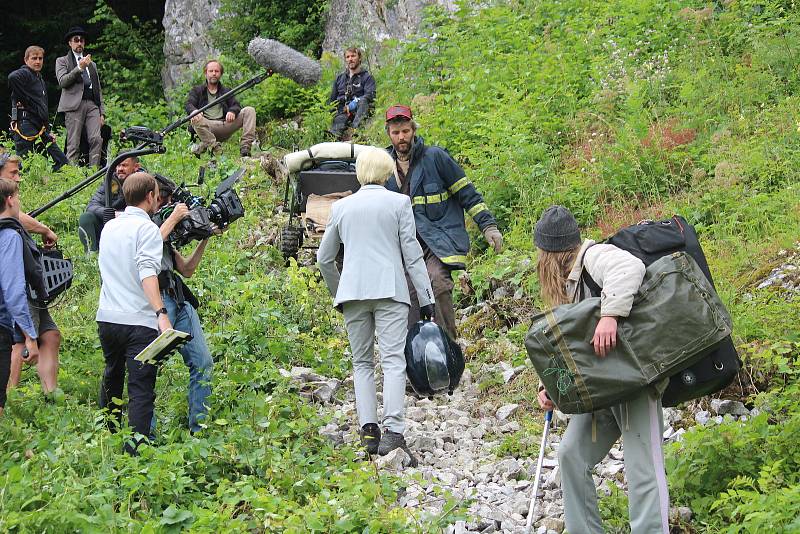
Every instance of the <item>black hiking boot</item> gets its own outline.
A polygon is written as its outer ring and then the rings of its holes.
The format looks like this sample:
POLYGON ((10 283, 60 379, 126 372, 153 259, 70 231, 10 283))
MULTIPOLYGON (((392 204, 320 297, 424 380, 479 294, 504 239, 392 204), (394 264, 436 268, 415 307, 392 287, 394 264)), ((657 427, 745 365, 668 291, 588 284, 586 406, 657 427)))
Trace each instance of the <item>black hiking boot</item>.
POLYGON ((365 447, 368 454, 373 455, 377 453, 379 448, 379 443, 382 443, 380 427, 374 423, 367 423, 360 429, 360 437, 362 445, 365 447))
POLYGON ((386 430, 380 440, 380 442, 377 453, 383 457, 393 450, 398 448, 407 449, 407 445, 403 434, 390 431, 391 430, 386 430))

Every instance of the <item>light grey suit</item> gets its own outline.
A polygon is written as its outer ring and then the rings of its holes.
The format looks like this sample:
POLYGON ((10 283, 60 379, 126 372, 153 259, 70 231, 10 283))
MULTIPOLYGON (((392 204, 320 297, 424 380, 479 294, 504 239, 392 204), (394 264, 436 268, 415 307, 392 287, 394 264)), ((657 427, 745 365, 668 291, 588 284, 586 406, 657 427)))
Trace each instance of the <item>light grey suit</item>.
POLYGON ((353 359, 356 402, 360 425, 377 422, 377 404, 374 377, 374 338, 377 333, 384 379, 383 390, 384 404, 383 425, 389 430, 400 433, 404 431, 405 362, 404 349, 408 326, 409 292, 405 275, 407 271, 418 295, 421 307, 434 302, 433 293, 416 232, 409 196, 391 192, 379 185, 365 185, 356 193, 333 204, 330 218, 317 255, 320 271, 334 299, 334 305, 342 305, 353 359), (334 262, 342 243, 345 248, 344 262, 341 274, 334 262))
POLYGON ((84 85, 82 72, 71 49, 66 55, 56 59, 55 71, 61 92, 58 108, 58 112, 64 112, 67 137, 66 156, 73 163, 79 158, 81 134, 85 126, 89 145, 90 165, 97 165, 100 160, 102 146, 101 129, 101 116, 105 116, 105 111, 99 79, 95 62, 91 62, 87 68, 93 91, 98 96, 99 106, 95 101, 83 99, 84 85))

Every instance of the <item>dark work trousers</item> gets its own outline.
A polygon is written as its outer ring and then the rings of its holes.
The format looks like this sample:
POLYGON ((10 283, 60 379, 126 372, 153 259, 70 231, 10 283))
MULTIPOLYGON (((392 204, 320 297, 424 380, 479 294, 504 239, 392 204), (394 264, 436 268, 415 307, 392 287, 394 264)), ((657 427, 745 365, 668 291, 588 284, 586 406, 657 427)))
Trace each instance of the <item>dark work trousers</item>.
POLYGON ((97 252, 99 249, 99 240, 101 232, 104 226, 103 220, 94 213, 90 211, 86 211, 79 217, 79 237, 86 251, 97 252))
MULTIPOLYGON (((158 336, 157 330, 142 326, 117 324, 98 321, 98 332, 105 360, 105 368, 100 390, 99 404, 101 408, 109 407, 113 417, 108 426, 113 433, 120 426, 121 418, 120 406, 112 402, 113 398, 122 399, 126 370, 128 374, 128 421, 131 428, 137 433, 149 439, 154 408, 157 365, 135 361, 134 357, 158 336)), ((134 446, 126 445, 126 452, 134 453, 139 442, 137 437, 134 446)))
MULTIPOLYGON (((53 171, 58 171, 60 168, 68 163, 68 159, 55 142, 51 140, 49 130, 46 130, 42 135, 31 141, 24 139, 15 132, 13 136, 16 154, 23 158, 31 149, 41 153, 45 153, 50 157, 53 162, 53 171)), ((18 124, 18 128, 21 133, 28 137, 34 136, 39 132, 41 127, 26 119, 22 119, 18 124)))
POLYGON ((331 128, 331 132, 337 140, 341 139, 347 127, 351 125, 353 129, 358 129, 364 120, 368 117, 370 110, 370 102, 363 98, 359 100, 357 109, 354 115, 349 115, 345 112, 336 114, 333 119, 331 128))
MULTIPOLYGON (((451 275, 453 269, 442 262, 424 243, 420 242, 422 246, 424 259, 431 283, 435 301, 435 322, 445 330, 452 340, 456 341, 455 315, 452 298, 452 293, 454 286, 451 275)), ((420 308, 415 288, 406 272, 406 279, 408 284, 411 301, 411 306, 409 312, 409 327, 420 320, 420 308)))
POLYGON ((10 374, 11 353, 13 342, 13 335, 9 331, 2 327, 0 327, 0 408, 5 407, 6 395, 6 390, 10 374))

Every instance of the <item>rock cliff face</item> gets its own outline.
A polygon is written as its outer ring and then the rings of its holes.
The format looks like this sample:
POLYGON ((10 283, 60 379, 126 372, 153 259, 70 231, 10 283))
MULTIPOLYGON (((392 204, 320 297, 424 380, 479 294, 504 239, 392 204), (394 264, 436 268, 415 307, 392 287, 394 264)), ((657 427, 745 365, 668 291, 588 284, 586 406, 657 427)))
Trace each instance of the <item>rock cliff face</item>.
POLYGON ((452 11, 456 8, 455 0, 331 0, 325 31, 324 50, 340 55, 347 46, 355 45, 364 47, 391 38, 403 39, 416 32, 420 24, 424 7, 437 3, 452 11))
POLYGON ((209 30, 213 21, 218 17, 220 0, 166 0, 163 24, 165 32, 164 52, 165 60, 162 76, 165 94, 169 94, 174 87, 188 78, 192 69, 198 68, 208 58, 218 54, 211 44, 209 30))
MULTIPOLYGON (((340 55, 346 47, 352 44, 370 49, 389 38, 404 39, 418 30, 424 8, 432 4, 439 4, 452 11, 456 8, 455 0, 331 0, 325 31, 324 50, 340 55)), ((161 74, 166 95, 189 76, 190 71, 197 68, 209 57, 215 56, 218 52, 213 48, 208 31, 212 23, 219 17, 220 0, 166 0, 163 24, 165 31, 164 53, 166 62, 161 74)))

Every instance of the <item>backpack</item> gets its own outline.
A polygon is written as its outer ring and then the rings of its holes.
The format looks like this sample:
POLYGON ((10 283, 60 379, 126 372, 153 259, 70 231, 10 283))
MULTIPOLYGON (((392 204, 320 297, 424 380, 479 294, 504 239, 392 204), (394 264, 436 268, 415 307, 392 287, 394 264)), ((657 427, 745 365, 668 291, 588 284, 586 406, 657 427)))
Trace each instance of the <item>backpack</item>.
MULTIPOLYGON (((676 215, 669 219, 657 221, 648 220, 623 228, 604 241, 632 254, 648 266, 661 257, 679 251, 685 251, 694 259, 713 288, 714 282, 695 230, 683 217, 676 215)), ((742 363, 730 337, 728 336, 707 351, 696 363, 671 376, 662 398, 662 405, 667 407, 717 392, 731 383, 740 369, 742 363)), ((583 281, 592 296, 599 296, 602 288, 583 270, 583 281)))
POLYGON ((40 249, 34 240, 17 219, 7 217, 0 219, 0 230, 8 228, 17 232, 23 240, 23 260, 26 285, 26 292, 29 298, 41 305, 46 305, 71 286, 73 275, 72 263, 69 259, 65 259, 59 249, 44 250, 40 249))
POLYGON ((26 291, 29 298, 41 301, 49 297, 46 287, 42 264, 42 252, 28 233, 17 219, 10 217, 0 218, 0 230, 5 229, 10 229, 16 231, 22 239, 22 252, 26 285, 26 291))

